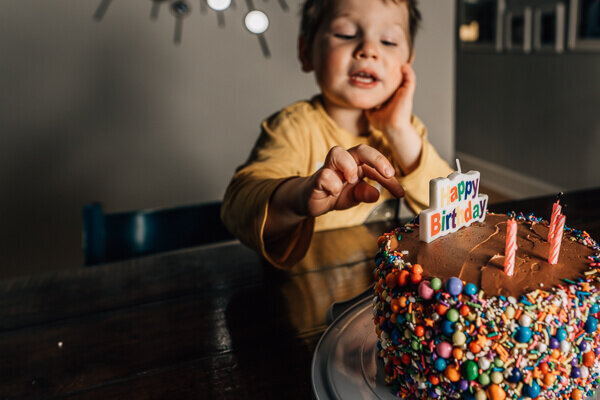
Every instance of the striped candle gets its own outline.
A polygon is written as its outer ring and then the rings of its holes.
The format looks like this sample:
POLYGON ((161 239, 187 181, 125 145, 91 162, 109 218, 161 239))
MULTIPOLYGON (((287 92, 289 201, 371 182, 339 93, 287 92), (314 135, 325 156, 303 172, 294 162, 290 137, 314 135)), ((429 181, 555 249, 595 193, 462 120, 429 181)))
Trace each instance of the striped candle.
POLYGON ((557 263, 560 250, 561 242, 562 244, 563 231, 566 219, 565 215, 558 215, 556 225, 553 234, 552 241, 550 242, 550 246, 548 259, 548 263, 553 265, 557 263))
POLYGON ((507 221, 507 228, 506 241, 505 252, 504 271, 507 276, 513 276, 514 274, 515 259, 517 246, 517 222, 513 219, 507 221))
POLYGON ((560 214, 562 208, 559 203, 559 199, 553 204, 553 208, 551 216, 551 221, 549 227, 548 236, 547 240, 550 244, 552 241, 552 236, 556 227, 557 218, 560 214))

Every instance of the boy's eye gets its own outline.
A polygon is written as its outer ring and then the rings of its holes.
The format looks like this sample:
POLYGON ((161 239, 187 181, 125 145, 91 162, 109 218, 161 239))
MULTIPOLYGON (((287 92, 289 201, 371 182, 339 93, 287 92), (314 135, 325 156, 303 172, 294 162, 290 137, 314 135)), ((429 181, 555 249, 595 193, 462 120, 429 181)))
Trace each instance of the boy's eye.
POLYGON ((383 40, 380 42, 386 46, 396 46, 398 45, 394 42, 383 40))
POLYGON ((351 35, 343 34, 335 33, 337 34, 334 34, 335 37, 340 38, 345 40, 349 40, 355 38, 355 35, 351 35))

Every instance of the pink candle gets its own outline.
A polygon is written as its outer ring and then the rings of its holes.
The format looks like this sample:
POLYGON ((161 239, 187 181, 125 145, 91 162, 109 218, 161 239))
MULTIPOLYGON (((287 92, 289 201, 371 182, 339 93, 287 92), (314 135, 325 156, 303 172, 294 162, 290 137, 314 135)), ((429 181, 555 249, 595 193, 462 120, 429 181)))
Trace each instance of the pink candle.
POLYGON ((548 236, 547 240, 550 244, 552 241, 552 236, 556 227, 557 218, 560 213, 562 208, 559 203, 558 199, 553 205, 553 211, 552 209, 551 219, 549 227, 548 236))
POLYGON ((558 215, 555 228, 553 231, 552 241, 550 242, 550 246, 548 259, 548 263, 553 265, 557 263, 563 236, 563 231, 566 219, 565 215, 558 215))
POLYGON ((507 221, 507 230, 506 239, 505 254, 504 271, 507 276, 513 276, 514 272, 515 258, 517 246, 517 222, 513 219, 507 221))

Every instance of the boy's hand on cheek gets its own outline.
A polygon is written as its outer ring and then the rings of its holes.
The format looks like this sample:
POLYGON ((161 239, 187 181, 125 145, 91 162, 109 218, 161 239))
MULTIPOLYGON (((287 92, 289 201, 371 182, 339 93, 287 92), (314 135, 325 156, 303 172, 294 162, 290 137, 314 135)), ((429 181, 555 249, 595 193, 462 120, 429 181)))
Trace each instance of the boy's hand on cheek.
POLYGON ((377 109, 367 110, 366 115, 370 123, 373 127, 382 131, 390 136, 394 136, 403 133, 401 132, 411 126, 411 118, 413 106, 413 101, 416 84, 416 76, 410 64, 403 64, 401 67, 402 81, 399 87, 387 101, 377 109))
POLYGON ((416 76, 410 64, 403 64, 401 68, 403 79, 400 85, 389 100, 376 110, 367 110, 366 115, 370 123, 373 127, 382 131, 388 138, 393 151, 394 158, 405 175, 410 173, 416 169, 419 164, 420 156, 422 148, 422 141, 420 136, 412 125, 411 120, 413 104, 413 100, 416 84, 416 76))
POLYGON ((364 181, 363 178, 368 178, 378 182, 395 196, 400 197, 404 195, 404 191, 402 187, 394 177, 394 170, 390 162, 378 151, 368 145, 359 145, 346 151, 338 146, 334 147, 329 151, 323 167, 304 182, 305 187, 303 191, 305 198, 303 202, 306 206, 305 215, 310 216, 318 216, 332 210, 340 210, 352 207, 362 202, 375 202, 379 197, 378 190, 364 181))

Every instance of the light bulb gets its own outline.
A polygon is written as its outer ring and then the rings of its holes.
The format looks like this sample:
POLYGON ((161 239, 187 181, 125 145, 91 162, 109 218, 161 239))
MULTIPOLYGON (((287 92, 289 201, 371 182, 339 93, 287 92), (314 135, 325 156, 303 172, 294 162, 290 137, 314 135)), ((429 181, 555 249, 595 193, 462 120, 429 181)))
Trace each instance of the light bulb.
POLYGON ((257 34, 262 34, 267 30, 269 25, 269 21, 267 16, 264 12, 257 10, 253 10, 248 13, 245 18, 245 25, 248 30, 252 33, 257 34))
POLYGON ((216 11, 223 11, 229 8, 231 4, 231 0, 207 0, 207 3, 210 8, 216 11))

